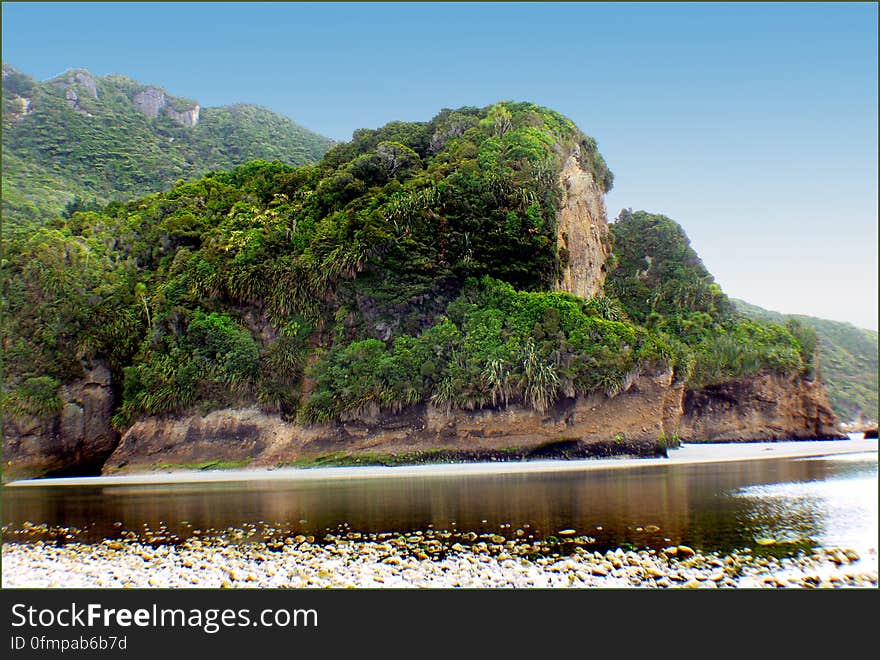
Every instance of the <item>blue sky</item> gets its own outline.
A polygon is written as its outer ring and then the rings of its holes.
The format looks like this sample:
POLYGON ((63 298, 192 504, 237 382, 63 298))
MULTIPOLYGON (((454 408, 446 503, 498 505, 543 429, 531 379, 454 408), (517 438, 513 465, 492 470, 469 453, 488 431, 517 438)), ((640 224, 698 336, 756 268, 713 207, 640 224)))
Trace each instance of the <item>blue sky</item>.
POLYGON ((680 222, 715 278, 729 294, 777 311, 811 314, 877 329, 878 307, 877 154, 877 5, 873 3, 690 4, 586 3, 386 4, 186 3, 2 3, 2 60, 41 80, 76 66, 97 74, 120 73, 210 106, 244 101, 264 105, 318 132, 343 141, 358 127, 376 127, 392 120, 427 120, 443 107, 486 105, 502 99, 533 101, 563 112, 596 139, 615 176, 615 187, 606 200, 610 219, 623 207, 662 213, 680 222))

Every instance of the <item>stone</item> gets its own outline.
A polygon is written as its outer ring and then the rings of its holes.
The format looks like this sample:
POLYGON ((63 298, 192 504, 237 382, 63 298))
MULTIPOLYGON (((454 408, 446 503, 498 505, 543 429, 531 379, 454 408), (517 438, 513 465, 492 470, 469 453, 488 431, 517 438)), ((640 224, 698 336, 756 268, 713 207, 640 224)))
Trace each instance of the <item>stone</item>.
POLYGON ((3 480, 7 481, 25 476, 39 476, 65 469, 76 468, 86 471, 92 469, 97 471, 119 443, 119 433, 113 428, 114 398, 111 375, 107 367, 98 363, 85 367, 84 376, 59 389, 62 407, 58 414, 44 419, 30 417, 18 418, 3 416, 3 480))
POLYGON ((679 428, 681 440, 741 441, 758 440, 845 438, 837 429, 835 415, 830 406, 825 388, 821 381, 795 376, 790 377, 778 374, 764 374, 750 378, 741 379, 686 392, 682 404, 683 412, 679 428))
POLYGON ((193 127, 198 123, 200 115, 200 108, 199 104, 195 104, 192 108, 178 112, 169 106, 166 106, 165 111, 171 120, 180 125, 186 127, 193 127))
POLYGON ((167 97, 164 91, 157 87, 150 86, 135 94, 132 101, 136 108, 143 114, 151 118, 157 118, 160 110, 167 104, 167 97))
POLYGON ((651 578, 657 579, 661 579, 665 577, 665 573, 661 570, 654 566, 648 566, 645 570, 647 576, 651 578))
POLYGON ((606 274, 605 262, 610 252, 610 243, 608 237, 608 227, 603 192, 589 171, 582 165, 580 147, 576 146, 565 161, 559 178, 563 192, 563 199, 557 215, 557 245, 561 254, 566 255, 560 277, 556 285, 557 290, 568 292, 587 299, 594 297, 603 287, 606 274))

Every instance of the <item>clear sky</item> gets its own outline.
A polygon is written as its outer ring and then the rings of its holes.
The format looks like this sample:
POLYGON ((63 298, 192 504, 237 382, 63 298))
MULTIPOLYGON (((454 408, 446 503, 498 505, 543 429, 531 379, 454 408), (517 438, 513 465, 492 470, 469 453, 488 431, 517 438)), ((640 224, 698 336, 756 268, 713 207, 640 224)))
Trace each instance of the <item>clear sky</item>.
POLYGON ((606 200, 611 219, 624 207, 666 214, 684 226, 700 256, 728 294, 777 311, 809 314, 878 329, 877 149, 878 145, 878 9, 875 3, 689 4, 588 3, 384 4, 191 3, 2 3, 2 60, 41 80, 71 68, 85 68, 98 75, 120 73, 210 106, 244 101, 264 105, 319 133, 344 141, 358 127, 375 127, 392 120, 428 120, 443 107, 484 106, 503 99, 532 101, 561 111, 595 139, 615 175, 615 187, 606 200))

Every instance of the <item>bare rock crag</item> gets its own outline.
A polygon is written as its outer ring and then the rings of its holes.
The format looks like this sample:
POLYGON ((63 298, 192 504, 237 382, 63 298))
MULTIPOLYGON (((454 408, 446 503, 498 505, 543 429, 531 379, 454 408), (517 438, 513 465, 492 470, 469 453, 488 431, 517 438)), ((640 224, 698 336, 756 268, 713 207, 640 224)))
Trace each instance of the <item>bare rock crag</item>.
POLYGON ((198 123, 200 112, 200 106, 196 103, 193 107, 180 111, 175 110, 169 103, 169 98, 162 88, 150 86, 132 96, 132 101, 138 111, 150 118, 156 119, 162 111, 174 122, 185 127, 193 127, 198 123))
POLYGON ((568 292, 584 298, 591 298, 601 292, 604 286, 606 272, 605 263, 610 253, 609 233, 603 193, 591 172, 584 168, 580 161, 580 147, 576 147, 565 160, 560 176, 560 182, 564 195, 557 217, 557 245, 562 263, 561 277, 556 284, 557 290, 568 292))
POLYGON ((96 473, 116 447, 120 437, 111 424, 114 411, 114 398, 111 373, 102 365, 96 365, 87 370, 83 377, 63 387, 61 391, 62 407, 59 413, 47 418, 31 416, 5 416, 2 423, 3 480, 75 472, 96 473))
POLYGON ((470 411, 448 411, 428 405, 416 405, 397 413, 379 413, 324 425, 299 425, 253 407, 171 417, 150 417, 140 420, 127 431, 104 467, 103 474, 143 471, 176 465, 184 466, 214 461, 234 461, 258 468, 337 457, 377 460, 421 460, 427 456, 435 460, 521 459, 543 457, 569 458, 615 455, 663 455, 680 441, 753 441, 842 438, 820 382, 769 374, 709 388, 688 391, 673 380, 671 370, 644 373, 633 379, 628 389, 614 397, 599 394, 563 399, 543 413, 517 405, 470 411))

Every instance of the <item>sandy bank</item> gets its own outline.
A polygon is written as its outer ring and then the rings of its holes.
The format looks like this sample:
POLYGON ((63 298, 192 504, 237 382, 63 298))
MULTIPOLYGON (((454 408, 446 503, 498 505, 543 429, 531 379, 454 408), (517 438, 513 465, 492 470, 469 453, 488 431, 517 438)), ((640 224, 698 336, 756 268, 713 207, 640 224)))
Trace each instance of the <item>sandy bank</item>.
POLYGON ((645 467, 788 458, 804 458, 861 453, 878 453, 878 440, 813 441, 719 444, 686 444, 669 452, 669 458, 621 458, 589 459, 569 461, 549 460, 514 462, 437 464, 387 467, 383 466, 366 466, 348 467, 215 470, 188 470, 140 473, 128 475, 25 480, 9 483, 5 487, 49 486, 94 486, 282 480, 294 481, 356 479, 400 477, 441 477, 470 475, 554 472, 570 472, 645 467))

